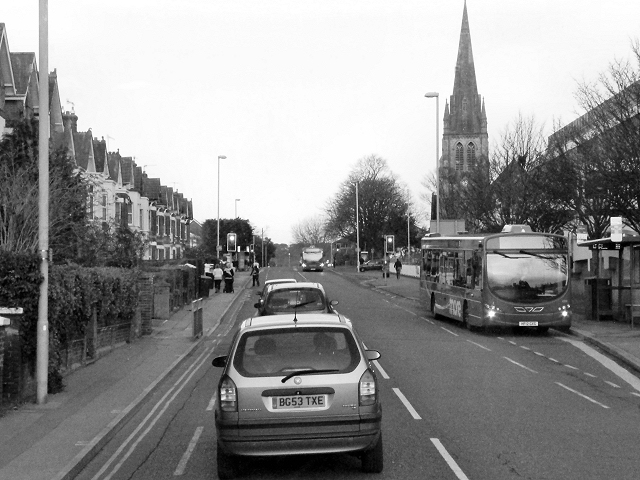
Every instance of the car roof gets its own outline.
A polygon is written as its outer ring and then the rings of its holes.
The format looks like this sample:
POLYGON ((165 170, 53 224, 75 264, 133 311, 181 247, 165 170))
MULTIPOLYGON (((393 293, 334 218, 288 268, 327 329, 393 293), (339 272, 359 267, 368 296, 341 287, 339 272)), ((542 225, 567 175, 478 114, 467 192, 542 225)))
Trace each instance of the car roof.
POLYGON ((320 290, 324 293, 324 288, 320 283, 314 282, 298 282, 294 283, 287 283, 273 284, 270 291, 291 289, 295 289, 295 290, 307 288, 315 288, 320 290))
POLYGON ((340 326, 351 325, 350 321, 344 317, 336 313, 310 313, 296 314, 293 313, 289 314, 273 315, 249 318, 243 321, 240 327, 241 330, 256 329, 260 329, 268 327, 282 327, 305 326, 340 326))
POLYGON ((283 279, 277 279, 267 280, 264 282, 265 286, 267 285, 283 283, 298 283, 296 279, 290 278, 287 278, 283 279))

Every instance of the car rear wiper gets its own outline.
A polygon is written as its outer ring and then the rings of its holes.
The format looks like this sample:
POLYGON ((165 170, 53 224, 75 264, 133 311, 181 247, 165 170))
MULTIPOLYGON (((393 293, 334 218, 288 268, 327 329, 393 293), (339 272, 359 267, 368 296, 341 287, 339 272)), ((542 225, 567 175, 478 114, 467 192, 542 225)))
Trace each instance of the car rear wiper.
POLYGON ((554 260, 555 258, 550 257, 539 254, 525 250, 519 250, 519 253, 526 254, 537 257, 547 260, 554 260))
POLYGON ((497 254, 509 259, 515 259, 515 257, 511 257, 497 250, 494 250, 490 252, 496 254, 497 254))
POLYGON ((340 371, 337 369, 307 369, 303 370, 300 370, 292 372, 286 376, 281 380, 282 383, 286 383, 286 381, 294 376, 301 375, 320 373, 336 373, 340 371))

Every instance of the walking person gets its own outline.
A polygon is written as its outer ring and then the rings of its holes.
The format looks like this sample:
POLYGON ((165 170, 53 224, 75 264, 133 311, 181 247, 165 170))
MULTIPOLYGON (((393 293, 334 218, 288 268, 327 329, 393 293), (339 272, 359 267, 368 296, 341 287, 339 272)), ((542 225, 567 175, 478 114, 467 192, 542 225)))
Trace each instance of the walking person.
POLYGON ((399 279, 401 270, 402 268, 402 264, 399 257, 397 257, 395 264, 394 262, 394 267, 396 271, 396 275, 397 279, 399 279))
POLYGON ((257 262, 256 262, 252 265, 251 274, 253 283, 252 284, 253 287, 258 286, 260 286, 259 275, 260 270, 257 262))
POLYGON ((223 272, 223 279, 225 283, 224 289, 224 293, 233 293, 234 291, 233 283, 234 281, 234 273, 233 269, 229 266, 227 265, 223 272))
POLYGON ((212 272, 213 276, 215 290, 215 294, 220 292, 220 288, 223 277, 223 271, 220 267, 220 264, 216 264, 215 267, 212 272))

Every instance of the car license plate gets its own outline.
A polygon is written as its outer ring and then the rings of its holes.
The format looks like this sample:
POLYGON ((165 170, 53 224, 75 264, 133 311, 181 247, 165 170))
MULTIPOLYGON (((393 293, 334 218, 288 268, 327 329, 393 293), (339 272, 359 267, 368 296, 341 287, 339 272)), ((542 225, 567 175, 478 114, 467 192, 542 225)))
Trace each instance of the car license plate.
POLYGON ((521 321, 520 323, 519 321, 519 326, 538 326, 538 322, 536 321, 521 321))
POLYGON ((304 409, 319 409, 326 408, 326 395, 302 395, 298 396, 283 396, 271 397, 272 403, 272 409, 277 410, 304 409))

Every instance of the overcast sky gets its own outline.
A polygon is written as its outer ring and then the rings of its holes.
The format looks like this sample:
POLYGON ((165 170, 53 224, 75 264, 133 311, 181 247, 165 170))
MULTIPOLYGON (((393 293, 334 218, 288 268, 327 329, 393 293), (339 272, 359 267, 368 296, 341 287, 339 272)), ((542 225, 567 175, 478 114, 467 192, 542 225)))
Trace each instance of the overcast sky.
MULTIPOLYGON (((49 0, 49 69, 57 71, 63 109, 76 109, 79 129, 108 140, 109 149, 134 158, 148 173, 192 199, 197 221, 217 218, 217 156, 228 157, 220 162, 220 218, 243 217, 277 243, 291 243, 291 227, 322 212, 358 159, 374 153, 386 159, 397 177, 410 188, 416 210, 427 211, 420 199, 423 178, 435 169, 436 100, 424 98, 426 91, 440 92, 440 126, 445 102, 452 93, 464 0, 269 0, 49 0)), ((519 112, 545 124, 549 134, 555 121, 569 122, 581 114, 574 97, 578 81, 593 81, 614 59, 630 57, 630 40, 640 37, 640 0, 467 0, 467 4, 478 88, 486 103, 490 143, 495 141, 519 112)), ((0 22, 5 23, 11 52, 38 51, 38 0, 0 0, 0 22)))

